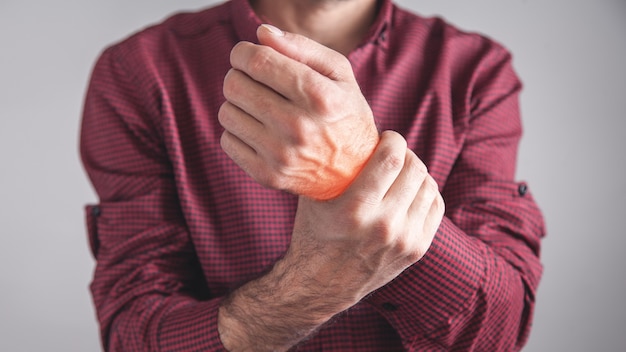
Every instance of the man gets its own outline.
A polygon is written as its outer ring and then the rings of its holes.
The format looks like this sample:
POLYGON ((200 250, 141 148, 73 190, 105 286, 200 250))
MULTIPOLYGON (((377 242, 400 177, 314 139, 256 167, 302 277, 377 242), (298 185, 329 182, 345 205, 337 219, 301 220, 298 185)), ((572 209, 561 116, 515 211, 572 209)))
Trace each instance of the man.
POLYGON ((81 142, 82 159, 101 201, 87 210, 90 239, 97 265, 92 287, 105 350, 136 350, 331 351, 502 351, 519 350, 527 340, 541 267, 538 257, 543 228, 541 215, 524 184, 513 181, 519 135, 518 96, 521 86, 510 65, 510 55, 498 45, 479 35, 463 33, 437 19, 425 19, 396 8, 390 1, 234 0, 203 12, 177 15, 106 50, 96 65, 86 99, 81 142))

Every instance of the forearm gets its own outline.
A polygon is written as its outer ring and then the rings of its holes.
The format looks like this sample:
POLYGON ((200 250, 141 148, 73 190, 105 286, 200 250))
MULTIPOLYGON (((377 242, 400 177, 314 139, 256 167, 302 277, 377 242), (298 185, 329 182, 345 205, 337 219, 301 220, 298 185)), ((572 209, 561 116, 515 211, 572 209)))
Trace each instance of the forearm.
POLYGON ((233 292, 222 304, 219 311, 218 328, 222 342, 229 351, 285 351, 307 338, 336 314, 348 308, 358 301, 333 294, 324 289, 326 285, 316 282, 325 269, 313 273, 311 268, 306 268, 300 263, 312 261, 300 256, 294 261, 290 250, 284 258, 277 262, 269 273, 246 284, 233 292))
POLYGON ((335 315, 351 307, 373 291, 388 283, 421 258, 428 249, 443 214, 444 207, 435 182, 428 174, 424 165, 406 146, 404 139, 395 132, 384 132, 373 156, 359 176, 343 195, 329 202, 318 202, 305 197, 299 199, 290 246, 285 255, 266 276, 249 283, 233 293, 220 311, 219 328, 225 346, 233 351, 260 350, 288 350, 335 315))

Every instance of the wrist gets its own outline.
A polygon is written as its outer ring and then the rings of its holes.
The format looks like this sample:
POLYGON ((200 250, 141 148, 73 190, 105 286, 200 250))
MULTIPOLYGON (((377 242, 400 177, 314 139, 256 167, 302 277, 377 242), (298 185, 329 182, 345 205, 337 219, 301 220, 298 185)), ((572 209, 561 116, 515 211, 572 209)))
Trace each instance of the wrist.
POLYGON ((289 263, 283 259, 276 263, 272 271, 264 276, 250 282, 235 291, 223 301, 218 314, 218 331, 224 347, 230 351, 285 351, 292 347, 311 334, 339 311, 335 311, 329 306, 323 307, 323 297, 316 297, 315 291, 303 286, 298 274, 299 264, 289 263))

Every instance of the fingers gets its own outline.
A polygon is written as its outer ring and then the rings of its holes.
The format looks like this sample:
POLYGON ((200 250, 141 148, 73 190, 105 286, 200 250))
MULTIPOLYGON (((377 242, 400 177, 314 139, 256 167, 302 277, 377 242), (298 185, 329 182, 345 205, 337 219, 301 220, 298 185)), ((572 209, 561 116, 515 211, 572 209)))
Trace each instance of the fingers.
POLYGON ((420 236, 410 236, 409 239, 414 241, 416 250, 414 259, 418 260, 427 252, 430 247, 444 215, 445 207, 443 199, 438 189, 437 183, 429 174, 422 184, 408 212, 408 218, 413 220, 411 227, 419 232, 420 236))
POLYGON ((266 86, 254 80, 244 73, 238 70, 231 69, 224 78, 223 93, 227 101, 255 118, 264 125, 282 123, 275 120, 278 118, 285 115, 290 115, 291 105, 287 102, 285 98, 266 86))
POLYGON ((426 232, 433 235, 439 225, 445 209, 443 200, 439 192, 437 183, 428 173, 426 166, 411 150, 406 148, 406 142, 402 136, 392 131, 386 131, 382 133, 380 141, 372 156, 354 182, 346 191, 345 197, 358 197, 359 201, 371 204, 377 204, 383 202, 390 214, 394 214, 411 219, 412 227, 419 226, 426 232))
POLYGON ((251 148, 258 151, 258 146, 262 144, 266 138, 266 135, 264 125, 259 121, 236 106, 226 101, 221 107, 218 113, 218 120, 225 130, 246 144, 251 148))
POLYGON ((238 137, 227 131, 225 131, 222 135, 220 140, 221 146, 225 153, 238 165, 249 174, 253 171, 257 169, 258 159, 256 151, 247 144, 242 141, 238 137))
POLYGON ((291 186, 290 181, 277 176, 268 165, 267 158, 259 153, 248 144, 229 131, 225 131, 222 135, 220 142, 223 150, 231 159, 257 182, 263 186, 274 189, 289 189, 291 186))
POLYGON ((435 205, 437 199, 440 195, 437 184, 433 178, 427 174, 423 181, 420 185, 419 189, 409 209, 409 214, 415 218, 418 223, 424 224, 429 217, 430 213, 436 211, 432 209, 435 205))
POLYGON ((411 205, 414 201, 422 185, 427 177, 429 177, 427 168, 421 160, 417 157, 413 151, 407 148, 406 150, 403 168, 398 176, 387 192, 384 198, 389 199, 390 206, 397 210, 408 210, 411 205))
POLYGON ((381 134, 380 141, 369 160, 353 183, 346 191, 346 197, 357 197, 362 201, 372 204, 377 204, 383 199, 403 168, 407 145, 405 139, 399 134, 393 131, 386 131, 381 134))
POLYGON ((299 101, 304 97, 314 96, 323 93, 330 93, 330 84, 334 81, 355 81, 350 64, 344 56, 316 42, 305 37, 289 33, 279 36, 272 34, 264 25, 258 28, 259 39, 263 45, 258 45, 248 42, 240 42, 232 49, 230 59, 233 68, 244 73, 254 80, 265 85, 284 97, 293 101, 299 101))
POLYGON ((438 229, 445 213, 445 204, 443 199, 440 193, 437 194, 431 205, 431 206, 424 222, 423 228, 426 233, 430 233, 433 238, 438 229))
POLYGON ((268 151, 276 150, 275 140, 268 134, 264 125, 256 119, 234 105, 226 101, 221 107, 218 113, 218 119, 220 123, 225 129, 220 141, 222 149, 234 162, 261 184, 268 187, 276 188, 280 186, 271 178, 271 174, 268 170, 268 151))
POLYGON ((414 152, 407 148, 405 151, 404 161, 401 169, 387 191, 384 196, 384 200, 391 213, 400 214, 406 214, 408 218, 413 219, 414 224, 423 224, 425 230, 438 225, 441 217, 439 213, 443 214, 443 201, 439 192, 437 183, 429 174, 427 168, 423 162, 416 156, 414 152), (439 216, 439 220, 435 219, 439 216))
POLYGON ((259 45, 247 42, 240 42, 231 50, 231 64, 233 68, 242 72, 249 76, 253 80, 265 85, 277 93, 292 101, 299 102, 303 96, 308 96, 311 87, 321 87, 327 84, 328 78, 323 76, 316 72, 311 68, 286 56, 279 53, 271 47, 259 45))
POLYGON ((345 56, 329 48, 306 37, 288 32, 284 32, 272 26, 263 24, 257 28, 257 36, 261 44, 269 46, 282 54, 306 65, 324 76, 337 81, 345 81, 354 79, 352 72, 350 63, 345 56))

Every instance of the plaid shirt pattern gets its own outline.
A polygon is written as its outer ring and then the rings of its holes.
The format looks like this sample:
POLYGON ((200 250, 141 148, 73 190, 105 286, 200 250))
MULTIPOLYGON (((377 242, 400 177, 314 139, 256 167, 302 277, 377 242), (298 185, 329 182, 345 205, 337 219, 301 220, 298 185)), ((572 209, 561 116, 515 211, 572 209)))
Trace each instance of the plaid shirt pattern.
MULTIPOLYGON (((240 40, 256 41, 255 30, 261 22, 245 0, 234 0, 204 11, 175 15, 161 24, 148 28, 105 50, 95 65, 85 102, 81 138, 81 159, 99 197, 99 203, 85 207, 90 244, 97 263, 91 288, 106 351, 223 351, 217 330, 217 310, 224 295, 269 269, 288 247, 298 197, 259 186, 225 155, 218 142, 223 131, 216 118, 223 100, 222 81, 229 67, 229 51, 240 40)), ((446 203, 446 214, 427 256, 392 281, 331 321, 293 350, 310 351, 508 351, 521 349, 529 334, 536 291, 542 270, 539 258, 540 241, 544 234, 543 219, 525 183, 514 181, 517 148, 521 134, 518 100, 521 84, 512 68, 510 54, 498 44, 480 35, 462 32, 436 18, 423 18, 405 11, 385 0, 366 40, 348 56, 363 93, 371 105, 379 129, 400 131, 437 181, 446 203)))

